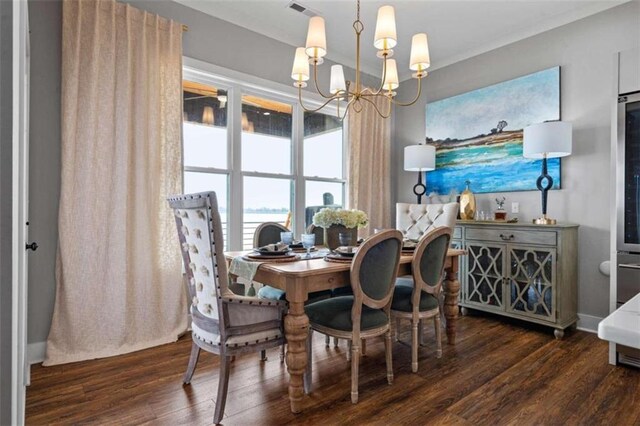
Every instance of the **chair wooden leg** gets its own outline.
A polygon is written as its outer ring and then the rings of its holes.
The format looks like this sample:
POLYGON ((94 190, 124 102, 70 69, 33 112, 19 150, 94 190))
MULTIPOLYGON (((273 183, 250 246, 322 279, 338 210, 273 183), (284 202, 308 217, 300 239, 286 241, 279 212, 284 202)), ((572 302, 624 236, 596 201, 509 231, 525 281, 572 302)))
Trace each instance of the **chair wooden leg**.
POLYGON ((339 339, 336 337, 333 338, 334 348, 337 348, 338 347, 339 339))
POLYGON ((195 342, 193 342, 189 361, 187 370, 184 376, 183 381, 184 384, 189 384, 193 375, 199 357, 200 349, 195 342))
POLYGON ((285 345, 287 345, 283 343, 280 348, 280 363, 284 363, 285 362, 286 350, 285 345))
POLYGON ((441 330, 441 319, 439 314, 434 317, 434 322, 436 338, 436 342, 437 346, 436 355, 437 358, 441 358, 442 354, 441 330))
POLYGON ((359 345, 360 341, 359 339, 352 342, 351 347, 350 353, 351 351, 351 400, 354 405, 358 402, 358 385, 359 365, 360 349, 359 345))
POLYGON ((392 385, 394 377, 393 373, 392 356, 392 341, 391 330, 389 329, 385 335, 385 352, 387 371, 387 376, 388 384, 392 385))
POLYGON ((262 361, 266 361, 267 359, 266 354, 266 350, 261 350, 260 353, 260 360, 262 361))
POLYGON ((419 320, 418 329, 418 339, 420 347, 425 345, 424 334, 424 322, 421 318, 421 320, 419 320))
POLYGON ((417 372, 418 370, 418 329, 419 321, 412 319, 412 332, 411 355, 412 360, 411 363, 412 372, 417 372))
POLYGON ((307 356, 307 365, 304 374, 303 378, 303 382, 304 390, 305 394, 309 394, 311 391, 312 379, 312 349, 313 329, 309 328, 308 336, 306 344, 307 356))
POLYGON ((329 347, 330 345, 330 337, 329 335, 325 335, 325 347, 329 347))
POLYGON ((352 360, 351 359, 352 342, 350 339, 348 342, 348 346, 346 354, 347 360, 348 361, 352 360))
POLYGON ((219 381, 218 390, 215 408, 214 418, 213 420, 214 424, 219 424, 223 417, 226 402, 228 387, 230 368, 230 357, 221 355, 219 377, 219 381))
POLYGON ((366 356, 366 341, 365 339, 361 339, 361 351, 362 356, 366 356))

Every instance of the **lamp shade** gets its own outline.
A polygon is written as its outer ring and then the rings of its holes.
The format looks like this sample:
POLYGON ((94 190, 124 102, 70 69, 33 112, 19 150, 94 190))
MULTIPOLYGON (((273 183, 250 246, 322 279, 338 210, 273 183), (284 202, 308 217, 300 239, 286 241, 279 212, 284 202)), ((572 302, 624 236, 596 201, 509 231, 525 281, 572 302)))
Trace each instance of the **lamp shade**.
POLYGON ((330 93, 333 94, 337 93, 340 91, 346 91, 346 85, 344 73, 342 65, 332 65, 331 69, 330 80, 330 93))
POLYGON ((291 76, 293 80, 298 81, 307 81, 309 78, 309 65, 307 56, 305 53, 305 48, 301 47, 296 48, 292 72, 291 76))
POLYGON ((386 59, 386 70, 385 79, 383 83, 383 87, 385 90, 392 91, 398 87, 399 87, 399 81, 396 62, 395 59, 386 59))
POLYGON ((321 58, 327 54, 326 43, 325 22, 323 17, 318 16, 314 16, 309 21, 306 43, 306 54, 312 58, 321 58))
POLYGON ((404 148, 404 170, 409 171, 428 171, 435 170, 436 166, 435 151, 436 153, 435 147, 431 145, 411 145, 404 148))
POLYGON ((421 72, 427 69, 430 65, 430 59, 427 36, 425 33, 416 34, 412 37, 412 41, 410 57, 410 69, 412 70, 421 72))
POLYGON ((395 17, 395 12, 393 6, 386 5, 379 8, 377 18, 374 40, 374 46, 378 49, 383 50, 392 49, 397 43, 397 39, 395 17))
POLYGON ((546 155, 547 158, 554 158, 567 156, 571 154, 572 150, 572 127, 571 123, 560 121, 547 122, 530 125, 524 129, 523 144, 523 154, 524 158, 541 159, 546 155))

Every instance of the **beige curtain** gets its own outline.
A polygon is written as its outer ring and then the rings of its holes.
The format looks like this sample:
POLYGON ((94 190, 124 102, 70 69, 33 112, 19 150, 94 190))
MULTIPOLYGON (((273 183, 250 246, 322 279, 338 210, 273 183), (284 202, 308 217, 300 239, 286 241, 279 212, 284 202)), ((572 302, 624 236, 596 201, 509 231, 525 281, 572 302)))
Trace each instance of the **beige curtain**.
MULTIPOLYGON (((352 110, 348 114, 347 119, 348 141, 348 181, 349 207, 362 210, 368 214, 370 221, 368 228, 360 231, 363 237, 372 233, 374 228, 387 228, 391 226, 390 161, 390 118, 384 119, 376 111, 374 107, 367 102, 361 102, 362 111, 358 113, 352 110)), ((386 102, 379 99, 375 101, 380 111, 386 112, 387 108, 386 102)))
POLYGON ((59 214, 59 240, 56 269, 57 289, 54 313, 48 340, 45 366, 120 354, 174 341, 187 327, 186 307, 174 219, 165 199, 170 194, 180 193, 182 185, 181 161, 182 75, 182 29, 180 24, 113 1, 64 0, 63 7, 62 85, 62 169, 59 214))

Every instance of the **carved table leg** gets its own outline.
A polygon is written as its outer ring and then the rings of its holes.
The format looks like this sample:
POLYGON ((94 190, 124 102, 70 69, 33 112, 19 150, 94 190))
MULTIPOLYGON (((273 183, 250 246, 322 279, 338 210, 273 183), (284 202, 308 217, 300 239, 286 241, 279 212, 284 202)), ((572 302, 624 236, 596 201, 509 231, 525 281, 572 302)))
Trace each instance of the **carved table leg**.
POLYGON ((443 287, 445 297, 444 306, 444 314, 446 321, 446 329, 447 339, 449 344, 455 344, 456 336, 456 325, 458 314, 458 301, 460 286, 457 275, 459 258, 456 256, 452 256, 447 263, 446 272, 446 276, 443 287))
POLYGON ((309 320, 304 311, 304 302, 307 297, 307 293, 300 290, 304 285, 292 286, 287 286, 286 295, 289 305, 288 312, 284 321, 287 344, 286 362, 288 371, 290 376, 289 391, 290 406, 293 413, 300 413, 302 410, 302 400, 304 395, 303 378, 307 362, 306 345, 306 341, 308 337, 309 320))

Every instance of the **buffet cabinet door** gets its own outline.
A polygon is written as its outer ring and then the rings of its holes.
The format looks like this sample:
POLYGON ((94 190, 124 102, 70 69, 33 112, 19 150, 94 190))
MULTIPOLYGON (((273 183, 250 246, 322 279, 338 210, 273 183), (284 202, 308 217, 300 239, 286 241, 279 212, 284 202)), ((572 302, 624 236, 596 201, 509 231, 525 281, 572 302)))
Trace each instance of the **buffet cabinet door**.
POLYGON ((506 296, 507 312, 519 315, 536 318, 552 322, 556 321, 556 249, 526 246, 509 245, 508 264, 507 294, 506 296))
POLYGON ((478 242, 467 242, 467 251, 468 249, 467 261, 466 284, 464 290, 464 302, 468 305, 475 305, 481 307, 485 310, 504 311, 505 309, 503 296, 504 288, 506 245, 502 244, 489 244, 478 242))

